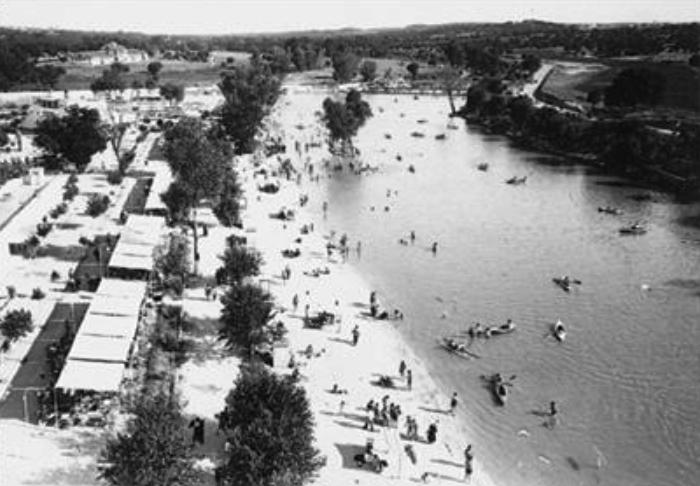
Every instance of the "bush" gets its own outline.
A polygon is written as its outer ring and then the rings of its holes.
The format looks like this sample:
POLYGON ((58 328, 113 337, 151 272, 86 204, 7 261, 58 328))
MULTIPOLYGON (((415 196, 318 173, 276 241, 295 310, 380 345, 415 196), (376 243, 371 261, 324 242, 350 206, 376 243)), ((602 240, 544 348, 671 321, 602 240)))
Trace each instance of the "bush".
POLYGON ((87 214, 93 217, 93 218, 98 216, 105 212, 108 208, 110 203, 110 198, 105 195, 92 195, 88 201, 87 210, 87 214))
POLYGON ((282 377, 269 372, 262 367, 244 368, 226 400, 226 408, 222 411, 223 421, 231 432, 229 440, 231 447, 227 453, 224 464, 218 468, 217 474, 225 484, 244 484, 248 486, 265 486, 270 485, 301 486, 309 481, 324 464, 325 460, 314 447, 313 418, 305 390, 290 377, 282 377))
POLYGON ((65 190, 63 196, 63 200, 66 201, 72 201, 74 198, 79 192, 77 185, 73 184, 69 184, 65 186, 65 190))
POLYGON ((37 235, 40 237, 44 237, 51 231, 52 227, 52 225, 47 223, 41 223, 37 225, 37 235))
POLYGON ((15 298, 16 294, 16 289, 14 286, 10 285, 6 287, 7 290, 8 298, 11 299, 15 298))
POLYGON ((46 295, 39 287, 37 287, 32 290, 31 299, 35 300, 39 300, 43 299, 46 295))
POLYGON ((33 329, 32 314, 27 310, 23 309, 19 309, 8 312, 0 323, 0 330, 10 343, 14 342, 31 332, 33 329))
POLYGON ((122 183, 123 179, 123 175, 118 171, 112 171, 107 174, 107 180, 109 184, 114 185, 118 185, 122 183))

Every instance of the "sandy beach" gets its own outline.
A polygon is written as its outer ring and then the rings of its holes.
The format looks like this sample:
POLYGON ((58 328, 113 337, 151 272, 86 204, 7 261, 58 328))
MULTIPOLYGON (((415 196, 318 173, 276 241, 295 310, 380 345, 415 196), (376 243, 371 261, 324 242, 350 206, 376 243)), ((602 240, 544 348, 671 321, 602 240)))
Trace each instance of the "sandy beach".
MULTIPOLYGON (((266 176, 257 174, 251 158, 240 159, 239 167, 248 203, 243 219, 249 243, 261 251, 265 262, 259 281, 272 293, 283 312, 279 316, 289 331, 289 349, 275 356, 286 354, 300 364, 302 384, 308 392, 317 423, 317 444, 328 460, 315 484, 333 485, 354 484, 409 484, 424 479, 431 484, 448 484, 465 481, 464 465, 464 449, 470 442, 469 426, 461 417, 460 408, 467 405, 460 402, 454 415, 449 413, 451 390, 441 389, 400 336, 397 327, 402 325, 402 320, 377 320, 369 316, 369 297, 372 290, 354 268, 336 251, 329 257, 325 251, 331 228, 323 228, 323 221, 312 221, 299 202, 300 195, 304 194, 304 184, 278 178, 280 189, 275 195, 257 191, 257 186, 266 180, 266 176), (397 428, 375 426, 373 433, 363 429, 369 399, 380 400, 386 395, 389 402, 400 405, 402 413, 397 428), (390 465, 380 474, 354 465, 353 456, 362 451, 369 438, 374 442, 376 450, 390 465), (303 319, 307 304, 310 314, 325 310, 340 316, 339 322, 320 329, 304 328, 303 319), (406 415, 417 419, 420 441, 404 440, 406 415), (296 211, 294 220, 285 222, 268 217, 283 207, 296 211), (405 379, 398 375, 402 359, 413 373, 412 386, 409 390, 405 379), (425 440, 426 429, 433 422, 438 428, 437 441, 429 445, 425 440), (395 388, 384 388, 374 384, 380 375, 392 376, 395 388), (296 258, 284 258, 281 252, 286 248, 300 248, 301 254, 296 258), (303 273, 327 268, 331 273, 314 277, 303 273), (352 343, 352 328, 358 326, 360 335, 356 347, 352 343), (302 226, 313 224, 314 230, 307 235, 300 234, 302 226), (291 270, 291 277, 284 281, 280 275, 286 266, 291 270), (406 454, 407 445, 415 451, 415 462, 406 454), (330 393, 335 384, 346 394, 330 393), (295 294, 299 298, 297 309, 292 304, 295 294), (304 352, 309 346, 313 349, 309 359, 304 352)), ((479 465, 478 448, 475 444, 474 472, 467 483, 478 485, 493 485, 488 475, 479 465)), ((273 173, 278 165, 276 157, 271 157, 263 165, 273 173)), ((290 372, 285 359, 277 368, 282 372, 290 372)), ((287 138, 288 148, 294 143, 287 138)), ((352 253, 357 251, 351 241, 352 253)))

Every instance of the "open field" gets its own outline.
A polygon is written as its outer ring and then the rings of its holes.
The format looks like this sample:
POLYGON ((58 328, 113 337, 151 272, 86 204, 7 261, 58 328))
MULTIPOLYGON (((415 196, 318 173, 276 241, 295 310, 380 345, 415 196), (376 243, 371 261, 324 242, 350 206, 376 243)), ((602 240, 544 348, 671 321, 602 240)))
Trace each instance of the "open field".
POLYGON ((561 63, 563 67, 555 70, 548 78, 543 87, 543 91, 564 100, 568 100, 580 102, 585 101, 588 93, 596 90, 603 89, 611 84, 616 75, 625 68, 645 68, 662 74, 666 80, 666 84, 660 106, 666 108, 700 111, 700 71, 686 64, 676 63, 664 63, 636 60, 615 60, 602 63, 561 63))

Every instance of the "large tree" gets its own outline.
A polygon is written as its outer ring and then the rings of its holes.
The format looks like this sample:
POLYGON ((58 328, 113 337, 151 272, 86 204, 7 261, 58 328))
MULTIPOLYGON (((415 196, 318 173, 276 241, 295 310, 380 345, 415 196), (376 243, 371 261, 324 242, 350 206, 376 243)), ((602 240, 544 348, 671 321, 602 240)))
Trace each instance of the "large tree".
POLYGON ((234 143, 234 149, 236 153, 250 153, 253 149, 255 136, 263 119, 280 94, 280 80, 272 74, 268 66, 257 60, 248 67, 237 66, 223 74, 219 87, 226 101, 220 111, 220 124, 225 133, 234 143))
POLYGON ((370 60, 366 60, 361 64, 360 69, 360 73, 362 77, 364 82, 371 82, 376 78, 377 74, 377 62, 370 60))
POLYGON ((186 486, 196 484, 193 467, 193 459, 185 433, 185 425, 180 406, 175 398, 162 393, 152 396, 145 396, 136 401, 133 413, 134 417, 128 424, 126 432, 120 433, 113 439, 109 439, 102 454, 104 460, 108 465, 100 475, 111 484, 117 486, 186 486))
POLYGON ((360 61, 359 57, 348 51, 339 51, 331 56, 331 62, 333 69, 333 78, 340 83, 347 83, 353 79, 357 71, 360 61))
POLYGON ((237 179, 236 173, 233 169, 228 168, 223 178, 221 191, 216 204, 213 208, 214 215, 216 216, 220 224, 224 226, 230 227, 240 223, 240 203, 241 189, 237 179))
POLYGON ((163 66, 161 62, 157 61, 152 61, 154 62, 150 62, 147 66, 147 70, 152 79, 156 82, 157 82, 159 77, 160 71, 161 71, 163 66))
POLYGON ((106 148, 106 137, 100 121, 99 111, 92 109, 72 106, 67 109, 67 114, 62 117, 49 117, 39 123, 35 143, 46 150, 49 154, 55 157, 61 157, 75 164, 78 170, 83 170, 90 162, 92 155, 106 148))
POLYGON ((245 277, 255 276, 260 273, 260 267, 263 262, 262 256, 258 250, 239 244, 233 239, 229 237, 227 246, 221 259, 222 265, 216 272, 218 284, 240 285, 245 277))
POLYGON ((278 376, 259 366, 244 368, 235 385, 226 400, 226 408, 222 413, 228 426, 230 448, 226 455, 225 462, 217 471, 225 484, 255 486, 283 485, 288 486, 301 486, 307 483, 326 462, 314 446, 313 417, 305 390, 297 384, 293 378, 278 376))
POLYGON ((222 325, 220 332, 220 336, 230 348, 240 350, 252 357, 257 346, 267 341, 267 325, 274 316, 273 309, 273 303, 271 295, 260 287, 253 284, 232 285, 222 298, 223 309, 220 320, 222 325))
POLYGON ((164 202, 170 207, 169 202, 180 209, 185 213, 191 213, 194 232, 195 274, 199 255, 198 248, 198 231, 196 217, 196 208, 203 199, 216 199, 221 193, 223 181, 231 155, 228 144, 205 130, 201 120, 194 118, 183 118, 174 126, 165 133, 164 154, 175 177, 175 191, 168 190, 164 196, 164 202))
POLYGON ((183 100, 185 95, 184 86, 179 84, 171 83, 166 83, 160 87, 160 95, 171 103, 175 102, 175 105, 183 100))
POLYGON ((350 90, 347 94, 344 102, 334 100, 330 98, 326 98, 323 103, 324 114, 322 118, 329 131, 330 138, 332 143, 340 141, 344 149, 347 147, 352 148, 352 139, 360 128, 372 114, 371 108, 367 102, 362 100, 361 93, 355 90, 350 90))

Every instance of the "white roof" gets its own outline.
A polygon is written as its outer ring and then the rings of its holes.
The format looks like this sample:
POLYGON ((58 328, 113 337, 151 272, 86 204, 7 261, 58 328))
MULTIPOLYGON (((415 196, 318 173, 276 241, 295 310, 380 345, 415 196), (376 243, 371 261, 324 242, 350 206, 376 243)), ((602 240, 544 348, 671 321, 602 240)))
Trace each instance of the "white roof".
POLYGON ((134 337, 137 329, 139 320, 138 316, 118 316, 94 314, 87 314, 79 328, 77 335, 83 335, 107 337, 126 338, 130 339, 134 337))
POLYGON ((119 297, 133 299, 137 296, 143 296, 146 291, 146 282, 140 281, 131 281, 116 279, 103 278, 96 292, 96 296, 119 297))
POLYGON ((152 256, 135 254, 131 253, 132 254, 119 253, 115 252, 110 261, 109 268, 118 268, 136 270, 144 270, 149 271, 153 269, 154 263, 152 256))
POLYGON ((124 337, 119 338, 111 337, 86 335, 78 333, 68 354, 68 360, 105 361, 126 363, 128 356, 132 340, 124 337))
POLYGON ((146 168, 148 171, 153 170, 155 174, 152 183, 149 194, 144 207, 144 211, 161 210, 167 209, 161 198, 161 194, 167 191, 168 188, 174 179, 169 166, 165 161, 155 161, 151 160, 146 168))
POLYGON ((132 299, 128 298, 108 296, 102 296, 98 295, 94 297, 88 311, 88 317, 90 314, 105 315, 128 316, 139 316, 141 302, 143 298, 143 294, 134 294, 132 299))
POLYGON ((76 390, 90 390, 104 392, 118 391, 124 372, 124 365, 121 363, 113 363, 80 361, 67 359, 60 376, 56 384, 57 388, 76 390))

